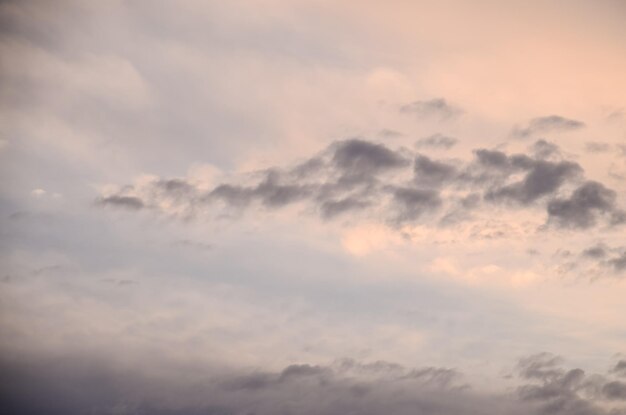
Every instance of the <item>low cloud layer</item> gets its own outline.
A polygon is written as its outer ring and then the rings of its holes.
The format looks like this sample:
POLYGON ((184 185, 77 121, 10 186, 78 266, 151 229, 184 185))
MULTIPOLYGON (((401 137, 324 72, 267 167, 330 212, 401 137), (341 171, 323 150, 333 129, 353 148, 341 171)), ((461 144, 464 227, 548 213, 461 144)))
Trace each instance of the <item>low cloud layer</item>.
POLYGON ((515 372, 517 386, 510 391, 485 393, 474 389, 464 381, 463 375, 452 369, 432 367, 406 368, 397 364, 381 361, 365 363, 345 358, 327 366, 300 364, 291 365, 278 372, 244 369, 236 370, 155 365, 151 369, 125 370, 98 359, 33 359, 28 364, 23 360, 3 361, 1 376, 4 388, 3 408, 11 413, 30 414, 158 414, 179 415, 212 414, 331 414, 346 413, 373 414, 423 414, 494 415, 498 414, 615 415, 625 414, 626 384, 618 379, 624 362, 620 361, 608 374, 587 374, 580 368, 566 369, 561 358, 543 353, 520 359, 515 372))

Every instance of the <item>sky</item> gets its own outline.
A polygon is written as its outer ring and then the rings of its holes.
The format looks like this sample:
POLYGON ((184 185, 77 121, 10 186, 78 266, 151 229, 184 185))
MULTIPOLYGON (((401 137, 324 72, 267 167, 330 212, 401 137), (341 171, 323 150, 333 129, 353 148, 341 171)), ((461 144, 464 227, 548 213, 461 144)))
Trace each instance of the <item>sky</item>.
POLYGON ((0 414, 293 415, 301 414, 538 415, 626 415, 626 10, 623 0, 468 1, 184 0, 82 1, 0 0, 0 200, 0 414))

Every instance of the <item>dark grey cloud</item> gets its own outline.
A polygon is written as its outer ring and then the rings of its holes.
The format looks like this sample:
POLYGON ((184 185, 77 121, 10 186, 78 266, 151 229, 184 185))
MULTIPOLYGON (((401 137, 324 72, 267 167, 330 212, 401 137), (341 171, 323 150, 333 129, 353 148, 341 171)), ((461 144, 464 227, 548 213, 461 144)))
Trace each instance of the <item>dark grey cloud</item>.
POLYGON ((444 162, 436 161, 432 160, 424 155, 418 154, 415 159, 414 164, 414 179, 417 184, 421 186, 438 187, 451 180, 454 179, 457 174, 456 168, 452 165, 444 162))
POLYGON ((442 204, 441 197, 437 191, 429 189, 420 189, 403 187, 394 189, 393 194, 394 205, 397 210, 394 219, 398 222, 414 221, 426 213, 431 212, 439 208, 442 204))
POLYGON ((462 179, 485 187, 485 200, 492 202, 509 202, 520 205, 528 205, 540 199, 554 196, 565 183, 573 181, 583 174, 583 169, 577 163, 565 160, 547 160, 545 159, 560 154, 558 147, 541 139, 531 149, 535 153, 534 157, 524 154, 514 154, 510 155, 498 150, 479 149, 474 151, 475 161, 462 175, 462 179), (514 181, 510 179, 522 176, 514 181))
POLYGON ((271 207, 279 207, 301 200, 310 195, 312 190, 308 185, 286 184, 280 183, 280 176, 274 172, 268 172, 266 179, 256 187, 253 194, 261 200, 264 205, 271 207))
POLYGON ((359 139, 349 139, 332 143, 318 154, 298 164, 288 167, 277 167, 218 184, 208 191, 197 187, 185 179, 157 179, 146 185, 129 185, 121 187, 119 192, 98 198, 97 205, 124 207, 136 210, 147 208, 156 212, 164 210, 163 206, 173 207, 168 214, 188 219, 200 213, 222 208, 229 214, 260 206, 272 210, 299 203, 320 215, 321 219, 330 220, 356 212, 361 215, 376 214, 382 222, 395 223, 432 219, 435 225, 449 226, 471 217, 470 212, 489 204, 498 204, 516 209, 547 205, 548 222, 557 226, 576 229, 584 229, 595 225, 601 216, 611 225, 626 223, 626 212, 617 206, 616 193, 600 183, 588 181, 577 187, 569 197, 562 197, 562 188, 579 183, 584 171, 579 164, 563 159, 559 148, 543 139, 538 141, 530 148, 530 154, 509 154, 501 150, 475 149, 471 161, 437 159, 405 149, 392 149, 382 144, 359 139), (443 217, 423 214, 441 212, 443 217))
POLYGON ((495 150, 480 149, 473 151, 476 157, 479 164, 489 168, 500 169, 509 169, 511 164, 508 156, 504 152, 495 150))
POLYGON ((233 379, 220 383, 225 389, 234 390, 253 390, 271 388, 279 384, 291 382, 303 379, 313 379, 323 381, 323 379, 331 376, 335 373, 331 368, 314 365, 302 364, 295 364, 287 367, 279 373, 265 372, 259 372, 238 376, 233 379))
POLYGON ((423 138, 415 142, 415 147, 419 149, 422 148, 433 148, 450 149, 458 143, 458 139, 437 133, 423 138))
POLYGON ((547 141, 543 139, 538 140, 532 145, 531 150, 533 153, 535 158, 540 159, 548 159, 555 156, 560 156, 560 150, 558 146, 553 143, 547 141))
POLYGON ((253 198, 255 190, 252 188, 227 184, 221 184, 214 189, 210 194, 211 198, 223 200, 225 202, 229 205, 240 207, 248 206, 251 202, 253 198))
MULTIPOLYGON (((621 399, 621 385, 617 385, 602 375, 587 375, 581 368, 569 369, 562 368, 562 359, 550 354, 544 353, 522 359, 519 365, 521 378, 536 379, 538 383, 523 385, 518 388, 518 394, 523 401, 535 403, 540 414, 597 414, 600 410, 596 403, 606 401, 621 399)), ((615 408, 612 413, 624 413, 615 408)))
POLYGON ((77 356, 73 358, 2 360, 0 377, 3 387, 0 397, 4 413, 36 415, 121 414, 156 415, 237 414, 278 415, 296 414, 311 415, 333 415, 342 413, 407 415, 411 414, 432 415, 452 414, 463 415, 619 415, 625 412, 610 407, 624 399, 624 384, 596 375, 587 375, 581 368, 565 369, 556 364, 531 363, 532 369, 520 365, 519 387, 512 393, 499 392, 483 393, 464 383, 462 375, 453 369, 439 367, 409 368, 389 362, 361 363, 348 358, 326 366, 302 364, 291 365, 278 372, 271 371, 217 370, 205 367, 180 367, 155 363, 157 376, 154 370, 122 370, 104 360, 77 356))
POLYGON ((584 257, 586 257, 594 259, 601 259, 606 257, 607 255, 607 247, 603 244, 600 244, 593 246, 584 250, 581 254, 584 257))
POLYGON ((364 209, 370 206, 370 202, 356 197, 348 197, 338 200, 326 200, 321 203, 320 208, 322 218, 327 219, 331 219, 346 212, 364 209))
POLYGON ((383 145, 359 139, 350 139, 333 143, 321 153, 291 168, 285 169, 275 168, 256 173, 257 184, 245 184, 221 183, 209 191, 200 190, 183 179, 158 179, 143 189, 139 189, 134 186, 125 186, 120 189, 119 193, 99 200, 99 205, 137 201, 141 201, 141 207, 148 206, 158 207, 162 198, 186 211, 186 216, 193 216, 196 210, 206 208, 216 202, 220 202, 237 210, 242 210, 258 204, 272 210, 303 201, 311 202, 324 219, 330 219, 350 211, 361 210, 371 205, 370 199, 378 194, 382 188, 378 177, 410 166, 410 159, 404 154, 390 149, 383 145))
POLYGON ((611 400, 626 400, 626 383, 621 382, 617 381, 613 381, 608 383, 603 386, 602 390, 606 397, 611 400))
POLYGON ((303 162, 292 168, 290 173, 298 179, 303 179, 316 174, 323 170, 326 167, 324 161, 321 157, 313 157, 303 162))
POLYGON ((258 201, 265 206, 275 208, 299 201, 305 198, 311 194, 312 190, 308 185, 286 184, 281 183, 282 176, 276 171, 267 171, 264 180, 255 186, 248 187, 225 184, 220 185, 211 191, 207 197, 209 199, 219 199, 231 206, 239 208, 245 208, 253 201, 258 201))
POLYGON ((585 127, 585 122, 567 118, 557 115, 548 115, 550 116, 539 117, 531 119, 525 126, 516 126, 513 131, 513 136, 520 138, 524 138, 540 134, 554 132, 561 132, 577 130, 585 127))
POLYGON ((487 192, 486 197, 489 200, 508 200, 523 204, 528 204, 533 202, 542 197, 554 194, 568 179, 571 179, 583 172, 580 166, 576 163, 565 161, 557 163, 540 160, 536 160, 531 163, 530 168, 524 178, 520 181, 491 190, 487 192))
POLYGON ((462 114, 463 110, 456 106, 449 103, 443 98, 435 98, 435 99, 415 101, 409 104, 404 105, 400 108, 400 112, 413 115, 421 119, 426 118, 432 118, 442 120, 447 120, 455 118, 462 114))
POLYGON ((377 173, 397 169, 406 166, 409 162, 398 153, 392 151, 383 145, 369 142, 364 140, 356 139, 351 139, 337 143, 332 158, 332 162, 336 169, 342 172, 345 178, 359 181, 368 179, 373 175, 377 173))
POLYGON ((507 179, 512 175, 516 173, 532 170, 541 160, 533 158, 525 154, 517 154, 509 155, 502 151, 485 149, 474 150, 475 159, 474 163, 469 166, 469 169, 464 178, 479 182, 487 183, 507 179))
POLYGON ((585 229, 595 225, 598 215, 603 214, 611 214, 616 210, 615 206, 616 194, 613 190, 606 188, 603 184, 593 181, 587 181, 576 189, 573 192, 568 198, 556 198, 548 203, 547 209, 550 221, 564 227, 585 229))
POLYGON ((145 206, 143 202, 140 198, 134 196, 112 195, 111 196, 103 197, 96 200, 96 203, 103 206, 111 206, 129 209, 138 210, 144 208, 145 206))
POLYGON ((166 180, 160 180, 155 183, 156 188, 172 195, 183 196, 192 192, 193 192, 193 186, 188 183, 184 180, 180 179, 170 179, 166 180))

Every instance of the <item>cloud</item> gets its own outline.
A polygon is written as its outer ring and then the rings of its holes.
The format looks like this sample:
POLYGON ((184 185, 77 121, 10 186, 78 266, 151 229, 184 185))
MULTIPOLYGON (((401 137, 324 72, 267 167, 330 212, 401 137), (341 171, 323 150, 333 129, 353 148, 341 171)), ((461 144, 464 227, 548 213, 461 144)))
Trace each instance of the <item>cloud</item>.
MULTIPOLYGON (((541 160, 532 160, 526 167, 527 172, 522 180, 514 183, 490 190, 486 195, 487 199, 495 201, 500 200, 509 200, 521 204, 528 204, 533 202, 542 197, 554 194, 566 181, 573 178, 582 173, 582 168, 576 163, 565 161, 555 163, 541 160)), ((511 163, 514 165, 515 161, 511 163)))
POLYGON ((613 381, 608 383, 603 386, 602 390, 604 394, 608 399, 613 400, 626 400, 626 383, 621 382, 617 381, 613 381))
POLYGON ((613 373, 621 377, 626 377, 626 360, 621 360, 616 363, 615 367, 611 370, 611 373, 613 373))
POLYGON ((603 244, 599 244, 594 246, 593 246, 584 250, 581 254, 583 256, 588 258, 597 259, 601 259, 607 256, 607 248, 603 244))
POLYGON ((583 250, 578 254, 578 258, 569 258, 564 266, 570 271, 574 271, 583 277, 590 277, 592 280, 600 278, 620 277, 626 273, 626 247, 620 246, 611 246, 604 243, 598 243, 583 250))
POLYGON ((395 221, 399 223, 409 221, 413 221, 417 219, 425 213, 434 211, 442 205, 442 201, 440 196, 437 191, 429 189, 423 189, 407 188, 394 188, 393 195, 394 205, 397 210, 395 217, 395 221))
POLYGON ((563 375, 560 367, 564 360, 560 357, 545 352, 521 358, 517 365, 520 375, 525 379, 537 379, 546 382, 554 379, 563 375))
POLYGON ((532 145, 531 150, 534 154, 534 157, 540 159, 548 159, 552 157, 560 155, 560 151, 558 146, 543 139, 538 140, 532 145))
POLYGON ((336 169, 343 173, 343 180, 354 181, 361 181, 368 180, 373 175, 380 172, 401 168, 407 165, 407 160, 398 154, 390 150, 382 144, 377 144, 358 139, 351 139, 337 143, 334 154, 332 158, 332 162, 336 169))
POLYGON ((616 192, 607 188, 603 184, 593 181, 587 181, 576 189, 573 192, 568 198, 556 198, 550 201, 547 208, 549 217, 549 221, 556 223, 563 227, 584 229, 595 225, 598 215, 616 213, 616 192))
POLYGON ((524 138, 540 134, 555 132, 564 132, 577 130, 585 127, 585 122, 567 118, 557 115, 551 115, 549 116, 539 117, 531 119, 524 127, 516 126, 513 131, 513 136, 520 138, 524 138))
POLYGON ((589 142, 585 143, 585 150, 590 153, 605 153, 610 151, 612 146, 608 143, 595 141, 593 142, 589 142))
POLYGON ((617 272, 619 272, 626 271, 626 251, 625 251, 619 256, 608 260, 608 264, 617 272))
POLYGON ((327 219, 331 219, 346 212, 364 209, 371 205, 368 201, 360 199, 356 197, 347 197, 339 200, 326 200, 321 203, 320 208, 322 218, 327 219))
POLYGON ((445 183, 453 179, 457 175, 456 168, 452 165, 438 161, 434 161, 423 155, 419 154, 415 156, 414 167, 414 179, 417 184, 421 186, 434 187, 439 187, 445 183))
POLYGON ((404 135, 400 132, 395 130, 389 129, 382 129, 376 134, 379 136, 383 138, 396 138, 401 137, 404 135))
POLYGON ((103 206, 111 206, 124 208, 134 210, 138 210, 144 208, 145 206, 143 202, 140 198, 132 196, 114 195, 110 195, 112 196, 103 197, 96 200, 96 204, 97 203, 103 206))
POLYGON ((277 371, 185 367, 154 362, 151 369, 122 370, 102 359, 81 357, 48 359, 3 360, 0 374, 4 387, 3 406, 9 413, 75 415, 84 413, 181 415, 254 413, 259 415, 360 413, 365 415, 385 413, 401 415, 408 414, 508 415, 598 415, 621 414, 618 404, 626 397, 623 383, 610 380, 601 375, 588 375, 580 368, 568 369, 561 367, 562 361, 546 353, 520 360, 518 381, 522 383, 513 393, 497 392, 482 392, 463 382, 463 375, 453 369, 442 367, 411 368, 385 361, 361 362, 351 359, 341 359, 329 365, 294 364, 277 371))
POLYGON ((421 139, 415 142, 415 147, 418 149, 423 148, 450 149, 458 143, 458 139, 437 133, 427 137, 421 139))
POLYGON ((511 202, 522 205, 528 205, 540 199, 552 196, 566 183, 574 180, 583 173, 582 167, 574 162, 563 160, 554 161, 544 160, 545 156, 559 154, 558 148, 552 144, 544 141, 538 141, 533 148, 535 153, 534 157, 523 154, 508 155, 501 151, 484 149, 479 149, 474 151, 476 159, 475 164, 469 168, 463 176, 468 181, 479 183, 486 187, 485 199, 492 202, 511 202), (522 178, 511 182, 510 177, 518 177, 521 173, 522 178))
POLYGON ((429 100, 415 101, 409 104, 403 105, 400 109, 401 113, 413 115, 420 119, 431 118, 443 121, 452 119, 457 117, 463 113, 463 110, 455 106, 450 104, 444 98, 436 98, 429 100))
POLYGON ((281 183, 281 175, 274 171, 268 171, 265 175, 265 179, 257 185, 253 187, 236 186, 225 184, 220 185, 210 192, 208 198, 219 199, 226 202, 228 205, 240 208, 246 207, 254 200, 258 200, 264 205, 271 208, 277 208, 303 199, 310 195, 312 189, 308 186, 304 185, 288 184, 281 183))
MULTIPOLYGON (((473 158, 469 160, 440 160, 402 148, 394 150, 382 144, 360 139, 348 139, 332 143, 316 155, 298 164, 290 166, 276 166, 266 170, 233 177, 232 181, 219 183, 212 188, 201 187, 188 178, 147 178, 97 198, 97 205, 139 210, 143 208, 186 219, 199 215, 216 214, 222 208, 227 215, 261 207, 270 211, 296 205, 317 213, 323 220, 332 220, 353 212, 396 226, 400 223, 419 222, 434 226, 452 226, 470 218, 470 212, 497 206, 519 209, 545 206, 548 224, 571 229, 584 229, 595 225, 601 216, 612 226, 626 221, 626 213, 617 206, 616 193, 599 182, 587 181, 577 187, 569 197, 562 197, 562 188, 579 183, 585 172, 578 163, 563 159, 557 145, 541 140, 531 146, 531 154, 508 154, 502 151, 481 148, 473 151, 473 158)), ((359 216, 352 215, 351 220, 358 220, 359 216)))
MULTIPOLYGON (((568 414, 595 414, 603 412, 594 403, 599 402, 626 399, 626 389, 621 382, 610 381, 605 376, 597 375, 588 376, 581 368, 566 370, 561 367, 562 359, 556 356, 546 353, 541 353, 521 360, 518 366, 522 377, 528 379, 537 379, 541 383, 520 386, 517 392, 523 401, 538 403, 538 409, 540 413, 568 414)), ((615 413, 622 413, 618 408, 614 408, 615 413)))

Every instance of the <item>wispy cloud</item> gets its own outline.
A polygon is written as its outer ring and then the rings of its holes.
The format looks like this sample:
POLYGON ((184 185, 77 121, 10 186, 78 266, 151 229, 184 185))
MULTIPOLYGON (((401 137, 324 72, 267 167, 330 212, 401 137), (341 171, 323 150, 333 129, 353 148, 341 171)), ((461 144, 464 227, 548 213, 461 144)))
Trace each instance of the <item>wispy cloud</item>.
POLYGON ((585 123, 581 121, 576 120, 557 115, 548 115, 550 116, 539 117, 531 119, 525 126, 516 126, 513 131, 513 136, 520 138, 525 138, 542 134, 546 134, 554 132, 567 132, 581 129, 585 127, 585 123))
POLYGON ((444 121, 453 119, 463 114, 463 110, 460 108, 447 102, 445 98, 435 98, 428 100, 420 100, 404 105, 400 109, 401 113, 412 115, 419 119, 430 118, 444 121))

